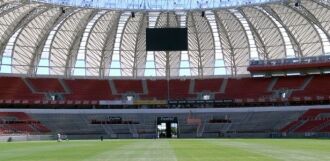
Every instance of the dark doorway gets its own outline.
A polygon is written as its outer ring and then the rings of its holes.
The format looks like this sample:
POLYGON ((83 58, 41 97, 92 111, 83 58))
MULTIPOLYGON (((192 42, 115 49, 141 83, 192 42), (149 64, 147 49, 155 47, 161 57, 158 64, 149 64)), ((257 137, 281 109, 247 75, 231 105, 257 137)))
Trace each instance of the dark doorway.
POLYGON ((158 138, 177 138, 178 136, 178 122, 176 117, 158 117, 157 120, 157 132, 158 138))

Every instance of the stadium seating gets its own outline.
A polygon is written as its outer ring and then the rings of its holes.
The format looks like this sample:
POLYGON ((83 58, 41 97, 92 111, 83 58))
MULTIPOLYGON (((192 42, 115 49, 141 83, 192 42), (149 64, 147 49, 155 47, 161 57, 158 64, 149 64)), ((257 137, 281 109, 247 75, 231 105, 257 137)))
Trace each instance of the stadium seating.
POLYGON ((329 130, 328 127, 330 123, 330 109, 310 109, 302 114, 298 119, 293 121, 289 123, 279 131, 284 132, 291 132, 296 133, 315 132, 326 132, 329 130))
POLYGON ((254 99, 262 97, 266 97, 272 94, 271 93, 267 92, 267 88, 272 80, 269 78, 257 78, 253 79, 249 78, 243 78, 239 79, 229 78, 228 81, 226 89, 224 94, 216 94, 216 99, 226 99, 245 98, 250 98, 254 99))
POLYGON ((112 95, 112 94, 111 90, 109 86, 109 82, 106 80, 95 80, 81 79, 77 79, 75 80, 65 80, 66 85, 67 85, 71 92, 71 93, 64 97, 68 100, 106 100, 119 99, 120 97, 112 95))
POLYGON ((33 94, 32 92, 23 81, 21 78, 17 77, 0 77, 0 99, 5 100, 10 99, 8 100, 23 99, 33 99, 31 100, 39 99, 39 100, 43 99, 43 95, 37 94, 33 94))
POLYGON ((299 117, 299 120, 307 120, 314 119, 320 115, 320 114, 325 113, 330 113, 330 109, 312 109, 314 110, 309 110, 303 114, 303 115, 299 117))
POLYGON ((169 81, 169 95, 171 99, 196 99, 196 96, 192 94, 189 94, 190 80, 178 80, 174 79, 169 81))
POLYGON ((63 93, 64 91, 64 90, 60 83, 58 79, 50 78, 30 78, 26 80, 35 88, 36 92, 59 92, 63 93))
POLYGON ((330 132, 330 125, 329 125, 325 127, 321 129, 320 128, 320 132, 330 132))
POLYGON ((142 82, 141 80, 115 80, 112 82, 114 82, 117 92, 117 93, 121 94, 130 92, 139 93, 143 93, 143 89, 142 82))
POLYGON ((163 80, 147 80, 147 95, 141 96, 141 98, 146 99, 168 99, 166 98, 175 99, 195 99, 196 96, 193 94, 189 94, 189 92, 190 80, 169 80, 171 81, 163 80))
POLYGON ((304 82, 306 78, 307 77, 279 77, 279 78, 273 88, 273 90, 284 89, 299 89, 302 85, 304 82))
POLYGON ((295 128, 294 132, 313 132, 313 129, 317 128, 317 127, 326 122, 328 121, 326 120, 309 120, 307 121, 296 129, 295 128))
POLYGON ((182 80, 178 79, 164 80, 166 79, 146 80, 115 80, 111 81, 107 80, 85 79, 64 79, 42 78, 0 77, 0 104, 78 104, 96 104, 101 100, 120 100, 125 99, 124 95, 130 93, 134 93, 138 96, 137 99, 146 100, 196 100, 201 93, 207 92, 213 95, 216 100, 223 100, 228 99, 235 100, 241 100, 241 102, 278 102, 283 101, 275 91, 288 88, 291 92, 284 101, 309 101, 330 100, 330 90, 329 75, 316 75, 314 76, 300 76, 284 77, 262 78, 252 78, 248 77, 242 78, 230 78, 198 79, 194 80, 188 79, 182 80), (54 101, 49 101, 44 95, 49 92, 61 93, 64 100, 54 101))
POLYGON ((26 124, 8 124, 7 127, 11 129, 11 130, 16 132, 17 133, 33 133, 34 131, 34 130, 30 125, 26 124))
POLYGON ((297 120, 295 120, 291 122, 279 131, 283 132, 287 132, 291 130, 293 128, 299 125, 301 123, 297 120))
POLYGON ((51 132, 47 127, 42 124, 32 124, 32 127, 38 131, 42 133, 47 133, 51 132))
POLYGON ((146 99, 167 99, 168 97, 168 84, 167 80, 147 80, 147 82, 148 94, 145 96, 141 96, 141 98, 146 99))
POLYGON ((48 128, 41 124, 39 121, 35 120, 31 117, 25 113, 21 112, 0 112, 0 134, 21 133, 31 133, 36 134, 47 133, 51 132, 48 128))
POLYGON ((222 84, 223 80, 224 79, 196 79, 195 81, 195 85, 194 92, 206 92, 204 91, 211 92, 220 92, 220 88, 222 84))
MULTIPOLYGON (((155 136, 157 127, 155 120, 158 114, 148 113, 139 113, 141 114, 131 113, 80 113, 78 112, 69 114, 51 113, 42 114, 40 113, 33 114, 34 118, 41 121, 46 126, 53 131, 58 131, 70 135, 80 134, 81 135, 94 134, 99 136, 107 134, 119 138, 131 138, 134 133, 138 133, 141 138, 155 136), (93 120, 104 120, 112 117, 120 117, 124 120, 131 120, 132 123, 109 123, 103 124, 93 123, 93 120), (134 122, 138 122, 138 124, 133 123, 134 122)), ((178 128, 180 131, 181 137, 196 137, 197 133, 198 132, 204 136, 218 136, 218 133, 223 132, 235 132, 235 133, 255 131, 261 132, 277 130, 273 127, 282 127, 287 122, 291 120, 291 117, 298 118, 301 112, 293 111, 278 111, 274 112, 234 112, 214 113, 210 112, 206 113, 196 113, 193 118, 200 119, 199 123, 188 123, 189 113, 176 114, 179 123, 178 128), (231 122, 213 123, 209 123, 209 120, 215 116, 218 118, 230 118, 231 122)), ((163 114, 163 116, 169 116, 172 114, 163 114)))
POLYGON ((313 97, 313 98, 316 96, 326 96, 326 97, 330 96, 330 81, 329 83, 330 76, 328 75, 323 75, 317 76, 318 75, 314 76, 313 77, 311 81, 306 87, 305 89, 301 91, 297 91, 292 94, 293 96, 302 97, 306 96, 313 97))

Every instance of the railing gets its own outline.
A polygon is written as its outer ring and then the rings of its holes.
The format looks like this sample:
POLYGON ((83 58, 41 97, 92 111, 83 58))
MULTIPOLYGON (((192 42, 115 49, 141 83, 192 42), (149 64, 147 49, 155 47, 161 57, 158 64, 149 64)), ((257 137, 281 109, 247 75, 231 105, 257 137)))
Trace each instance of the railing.
POLYGON ((133 106, 140 107, 144 108, 150 105, 152 106, 157 105, 160 107, 166 107, 164 108, 179 106, 184 108, 187 105, 193 105, 188 107, 197 106, 200 108, 205 107, 202 105, 211 105, 204 108, 211 107, 217 105, 221 106, 222 105, 226 107, 233 105, 239 105, 250 104, 255 105, 260 104, 265 105, 263 104, 268 104, 272 106, 278 103, 287 103, 291 102, 297 104, 303 104, 307 102, 312 102, 324 104, 330 104, 330 95, 323 96, 304 96, 285 98, 265 98, 261 97, 257 98, 253 98, 245 97, 247 98, 225 99, 206 100, 192 99, 182 99, 178 100, 174 99, 162 100, 143 100, 143 103, 139 100, 132 102, 128 102, 125 100, 107 100, 108 102, 107 104, 103 104, 100 102, 106 100, 86 100, 82 99, 70 100, 57 100, 53 101, 49 100, 27 99, 0 99, 0 105, 34 105, 38 106, 39 105, 46 109, 46 105, 57 107, 55 106, 61 106, 61 107, 78 105, 83 106, 108 106, 114 108, 117 106, 133 106), (156 102, 163 102, 160 104, 156 102))
POLYGON ((322 55, 324 56, 312 57, 292 58, 279 59, 267 60, 251 60, 250 62, 250 66, 269 66, 284 65, 301 64, 306 64, 321 63, 325 63, 330 62, 330 55, 322 55))

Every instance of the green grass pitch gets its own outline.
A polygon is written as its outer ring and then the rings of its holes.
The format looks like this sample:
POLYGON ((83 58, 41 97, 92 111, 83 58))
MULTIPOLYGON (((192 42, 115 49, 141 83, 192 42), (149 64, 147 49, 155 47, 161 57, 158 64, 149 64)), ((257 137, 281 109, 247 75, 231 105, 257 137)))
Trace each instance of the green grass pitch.
POLYGON ((74 141, 65 141, 61 142, 51 141, 45 141, 0 143, 0 161, 81 161, 171 161, 330 161, 330 140, 316 139, 180 139, 136 140, 106 140, 102 142, 98 140, 74 141))

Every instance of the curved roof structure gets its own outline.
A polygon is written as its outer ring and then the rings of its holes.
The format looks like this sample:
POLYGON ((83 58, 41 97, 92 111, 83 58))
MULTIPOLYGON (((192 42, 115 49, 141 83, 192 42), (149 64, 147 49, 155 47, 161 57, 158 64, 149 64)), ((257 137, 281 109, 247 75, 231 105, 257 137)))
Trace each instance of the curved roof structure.
POLYGON ((330 10, 330 3, 325 0, 301 0, 300 4, 296 6, 295 1, 273 2, 229 8, 194 10, 176 10, 162 11, 134 10, 134 17, 131 10, 120 10, 67 7, 38 2, 31 2, 27 3, 9 0, 0 2, 0 73, 7 73, 32 76, 42 75, 67 77, 84 76, 104 78, 117 76, 130 78, 147 77, 165 77, 169 78, 185 76, 201 77, 219 75, 225 75, 234 76, 248 73, 246 69, 251 59, 260 60, 324 55, 330 53, 330 10), (163 28, 165 27, 188 27, 188 51, 164 52, 147 52, 145 48, 145 28, 163 28))
POLYGON ((159 10, 157 11, 166 10, 192 10, 217 8, 230 7, 248 5, 255 4, 259 4, 267 2, 273 2, 284 1, 282 0, 36 0, 36 1, 53 4, 70 6, 81 7, 97 8, 104 9, 115 9, 120 10, 124 9, 135 10, 145 10, 152 11, 159 10))

